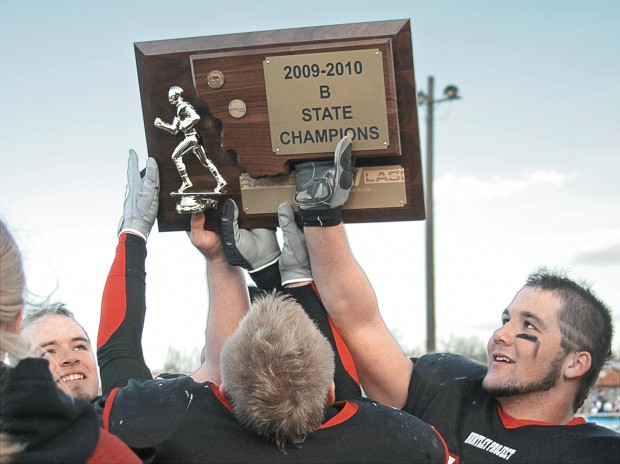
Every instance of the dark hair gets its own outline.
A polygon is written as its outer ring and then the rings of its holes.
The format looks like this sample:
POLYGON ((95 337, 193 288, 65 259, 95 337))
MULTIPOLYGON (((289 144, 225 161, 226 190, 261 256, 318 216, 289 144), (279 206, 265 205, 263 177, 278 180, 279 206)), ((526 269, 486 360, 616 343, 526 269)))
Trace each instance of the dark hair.
POLYGON ((528 276, 525 287, 536 288, 552 292, 562 299, 562 307, 558 313, 558 321, 562 337, 561 344, 566 353, 578 351, 588 351, 591 356, 591 367, 583 377, 573 405, 575 411, 581 406, 606 362, 612 358, 611 346, 613 335, 613 327, 610 309, 599 299, 595 296, 587 284, 579 284, 568 278, 563 272, 550 272, 545 268, 541 268, 528 276))

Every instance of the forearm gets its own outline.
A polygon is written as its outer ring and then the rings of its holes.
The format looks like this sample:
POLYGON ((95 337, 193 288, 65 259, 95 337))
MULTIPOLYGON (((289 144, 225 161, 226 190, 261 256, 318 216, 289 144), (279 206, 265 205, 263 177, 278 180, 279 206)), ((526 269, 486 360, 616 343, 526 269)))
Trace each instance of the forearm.
POLYGON ((207 260, 207 279, 209 299, 209 307, 207 321, 205 346, 206 356, 202 367, 192 377, 198 381, 208 380, 217 384, 221 383, 220 364, 220 351, 223 344, 237 327, 239 322, 243 318, 250 306, 248 292, 244 274, 241 268, 229 265, 224 255, 222 254, 207 260))
POLYGON ((304 231, 310 256, 313 275, 324 305, 332 321, 347 345, 355 362, 362 386, 368 396, 381 402, 399 408, 405 404, 412 367, 412 363, 405 355, 402 349, 387 328, 380 314, 375 293, 365 274, 351 253, 345 233, 344 226, 340 225, 328 227, 306 227, 304 231))
POLYGON ((117 386, 124 386, 130 378, 149 379, 151 374, 144 360, 141 342, 146 309, 145 296, 145 274, 146 244, 143 239, 133 234, 123 233, 120 237, 115 256, 104 288, 97 343, 97 353, 101 376, 102 386, 104 394, 117 386))
POLYGON ((379 312, 376 296, 365 274, 353 256, 349 246, 344 227, 341 223, 340 225, 328 227, 305 227, 304 232, 310 257, 312 271, 315 282, 322 300, 331 318, 335 321, 348 327, 361 326, 374 319, 379 312))

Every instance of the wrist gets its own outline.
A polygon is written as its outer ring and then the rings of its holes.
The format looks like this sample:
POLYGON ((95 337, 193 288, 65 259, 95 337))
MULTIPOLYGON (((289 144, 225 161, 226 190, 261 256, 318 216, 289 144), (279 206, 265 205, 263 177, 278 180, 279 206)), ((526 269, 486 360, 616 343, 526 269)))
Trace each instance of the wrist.
POLYGON ((267 268, 275 263, 277 263, 280 257, 279 253, 274 259, 263 265, 251 270, 248 270, 248 273, 251 274, 255 273, 267 268))
POLYGON ((220 247, 219 249, 206 251, 200 250, 203 255, 209 263, 214 263, 218 264, 223 263, 229 265, 228 261, 224 253, 223 248, 220 247))
POLYGON ((339 225, 342 221, 342 206, 333 208, 317 209, 300 209, 303 226, 310 227, 325 227, 339 225))
POLYGON ((141 238, 146 242, 148 237, 143 234, 143 233, 136 229, 132 228, 122 228, 119 233, 119 237, 124 233, 133 235, 141 238))
POLYGON ((267 291, 278 290, 282 288, 278 262, 275 262, 270 265, 250 274, 250 276, 259 289, 267 291))
POLYGON ((310 284, 314 281, 313 280, 312 278, 303 278, 299 279, 294 279, 282 282, 283 287, 287 288, 291 288, 305 286, 310 284))

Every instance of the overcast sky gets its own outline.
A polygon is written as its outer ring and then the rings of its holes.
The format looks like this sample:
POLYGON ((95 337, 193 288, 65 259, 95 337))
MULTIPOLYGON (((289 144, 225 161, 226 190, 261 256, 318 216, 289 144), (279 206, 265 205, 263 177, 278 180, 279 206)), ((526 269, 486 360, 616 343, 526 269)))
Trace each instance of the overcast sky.
MULTIPOLYGON (((143 166, 147 156, 133 45, 140 41, 406 18, 411 18, 417 90, 426 90, 428 75, 434 75, 436 95, 449 83, 458 86, 463 99, 437 106, 435 114, 435 194, 437 338, 440 342, 454 336, 478 336, 485 342, 500 322, 500 315, 531 271, 542 265, 567 270, 572 278, 586 280, 612 309, 617 326, 620 318, 620 40, 620 1, 524 0, 518 2, 409 0, 382 2, 360 0, 296 2, 238 0, 234 2, 171 1, 19 1, 0 1, 1 88, 5 94, 0 110, 0 216, 14 232, 24 254, 29 289, 36 296, 65 301, 95 339, 104 283, 114 255, 118 221, 122 213, 128 148, 135 148, 143 166)), ((151 368, 161 368, 168 346, 189 350, 202 346, 206 312, 204 263, 183 232, 158 233, 156 227, 148 242, 147 317, 144 338, 145 355, 151 368)), ((425 347, 424 221, 416 222, 348 225, 348 233, 354 251, 375 287, 385 320, 407 348, 425 347)), ((420 137, 425 151, 424 110, 420 111, 420 137)))

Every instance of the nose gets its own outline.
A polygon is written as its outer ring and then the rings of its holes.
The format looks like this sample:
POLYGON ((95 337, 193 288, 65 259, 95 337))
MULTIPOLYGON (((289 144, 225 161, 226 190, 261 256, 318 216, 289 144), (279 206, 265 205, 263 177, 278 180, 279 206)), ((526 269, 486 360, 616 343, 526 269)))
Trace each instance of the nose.
POLYGON ((496 329, 493 335, 492 340, 497 344, 510 345, 513 339, 512 332, 511 323, 509 322, 496 329))
POLYGON ((63 350, 61 354, 60 363, 61 366, 68 366, 79 363, 79 359, 76 355, 74 351, 70 349, 63 350))

